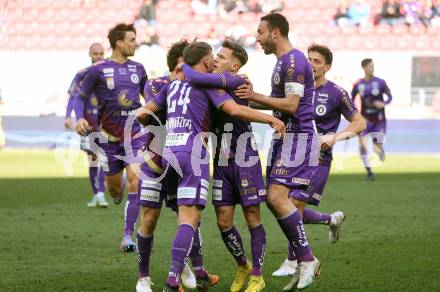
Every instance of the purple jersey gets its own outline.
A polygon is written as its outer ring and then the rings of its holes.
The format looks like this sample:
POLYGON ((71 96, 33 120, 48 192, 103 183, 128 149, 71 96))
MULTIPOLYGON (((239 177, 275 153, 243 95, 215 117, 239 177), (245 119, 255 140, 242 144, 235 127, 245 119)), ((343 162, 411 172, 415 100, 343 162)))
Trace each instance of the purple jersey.
POLYGON ((296 112, 292 115, 280 111, 274 110, 274 116, 280 119, 286 124, 287 132, 296 133, 316 133, 313 117, 313 104, 314 78, 311 66, 304 54, 297 49, 293 49, 277 59, 276 65, 273 71, 271 82, 272 89, 271 94, 272 97, 284 97, 290 94, 299 95, 301 98, 296 112))
POLYGON ((378 101, 385 102, 385 104, 389 104, 392 100, 392 96, 389 88, 384 80, 376 77, 374 77, 370 80, 362 79, 358 80, 353 87, 351 94, 352 99, 354 99, 358 93, 361 99, 361 114, 368 120, 372 122, 378 122, 386 119, 384 109, 377 109, 374 105, 374 101, 378 101), (388 97, 386 101, 384 99, 384 93, 388 97))
MULTIPOLYGON (((317 87, 315 91, 314 104, 315 109, 314 113, 314 117, 317 127, 318 133, 323 134, 336 133, 339 126, 342 114, 348 121, 357 111, 356 108, 350 99, 347 92, 341 87, 330 81, 326 81, 323 85, 317 87)), ((321 159, 327 164, 331 163, 332 157, 332 149, 321 153, 321 159)))
MULTIPOLYGON (((94 92, 98 100, 98 117, 101 123, 101 130, 116 139, 123 140, 125 124, 129 116, 133 114, 135 110, 141 106, 140 97, 147 79, 147 74, 142 64, 131 60, 127 60, 124 65, 108 59, 97 63, 90 67, 88 71, 78 85, 78 89, 79 95, 83 98, 88 98, 94 92)), ((131 134, 133 135, 139 132, 140 128, 138 123, 134 121, 131 134)))
POLYGON ((233 98, 223 90, 198 88, 186 81, 175 80, 161 90, 157 96, 153 98, 153 102, 157 104, 160 108, 167 108, 167 136, 165 144, 165 149, 174 152, 188 152, 203 157, 206 152, 206 147, 203 147, 199 153, 193 153, 193 144, 196 148, 199 142, 206 146, 207 138, 198 136, 200 133, 212 131, 212 104, 217 108, 221 107, 224 103, 233 98), (195 139, 202 139, 195 143, 195 139))
MULTIPOLYGON (((213 112, 214 118, 214 130, 217 137, 217 150, 215 156, 216 160, 220 156, 227 158, 234 158, 236 153, 241 153, 245 155, 245 159, 250 156, 258 156, 258 154, 254 140, 253 135, 251 135, 251 138, 246 140, 246 144, 240 143, 240 146, 237 139, 244 133, 252 133, 252 127, 250 122, 248 122, 233 118, 223 112, 218 110, 213 112), (226 138, 228 135, 229 132, 230 138, 226 138)), ((191 83, 200 86, 207 86, 215 88, 223 88, 231 95, 236 103, 241 105, 248 106, 248 101, 236 97, 233 91, 239 86, 245 83, 245 80, 239 76, 229 72, 219 73, 200 73, 194 70, 189 65, 184 65, 182 68, 186 78, 191 83)))
MULTIPOLYGON (((92 93, 92 94, 87 100, 84 106, 84 118, 88 121, 89 125, 93 130, 93 131, 97 131, 99 127, 98 114, 98 101, 96 95, 92 93)), ((70 86, 68 91, 69 97, 68 105, 66 111, 66 118, 71 116, 71 113, 73 109, 73 101, 74 97, 78 92, 78 86, 79 82, 83 79, 84 75, 86 74, 90 67, 80 70, 75 76, 70 86)))

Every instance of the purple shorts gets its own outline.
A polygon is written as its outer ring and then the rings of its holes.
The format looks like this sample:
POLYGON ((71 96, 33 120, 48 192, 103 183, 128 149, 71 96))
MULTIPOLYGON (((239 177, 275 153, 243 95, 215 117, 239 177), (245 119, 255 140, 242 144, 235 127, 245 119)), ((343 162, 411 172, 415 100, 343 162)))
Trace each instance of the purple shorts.
POLYGON ((229 159, 227 166, 218 166, 218 162, 214 161, 213 191, 212 200, 214 206, 228 206, 238 204, 245 206, 255 205, 264 202, 266 199, 266 191, 262 175, 261 165, 260 161, 255 165, 251 167, 241 167, 236 164, 235 160, 229 159))
POLYGON ((198 157, 188 152, 176 152, 172 153, 164 151, 162 167, 166 173, 165 181, 167 185, 169 197, 172 203, 173 193, 177 199, 177 205, 194 206, 195 204, 204 208, 207 201, 209 186, 209 163, 204 162, 198 157))
POLYGON ((326 184, 329 175, 330 169, 330 165, 319 165, 307 189, 306 190, 302 189, 297 189, 295 188, 290 190, 289 196, 296 199, 307 203, 313 205, 318 206, 321 200, 323 193, 324 188, 326 184))
POLYGON ((139 199, 141 206, 154 208, 161 208, 163 200, 167 199, 166 198, 167 192, 166 184, 163 184, 161 177, 163 173, 161 167, 156 164, 151 160, 147 160, 142 163, 140 167, 141 172, 139 178, 139 183, 138 187, 139 199))
POLYGON ((272 164, 267 169, 267 180, 268 186, 271 184, 279 184, 284 185, 289 188, 297 188, 306 189, 315 173, 318 165, 319 157, 319 140, 317 135, 309 134, 307 138, 304 133, 300 138, 298 133, 294 133, 293 142, 291 145, 285 144, 287 156, 282 158, 283 150, 283 140, 275 140, 272 144, 272 155, 269 162, 272 164))
POLYGON ((131 141, 130 145, 127 145, 128 153, 124 146, 124 142, 114 142, 100 143, 100 146, 104 153, 104 155, 100 156, 100 163, 103 170, 106 176, 110 176, 120 172, 129 164, 136 163, 137 159, 136 158, 143 155, 146 139, 146 134, 136 138, 131 141), (118 156, 124 157, 124 160, 120 159, 118 156))
POLYGON ((386 120, 375 121, 371 121, 367 119, 366 120, 367 126, 365 130, 360 134, 362 135, 366 135, 370 133, 376 133, 374 132, 381 133, 385 133, 386 131, 386 120))

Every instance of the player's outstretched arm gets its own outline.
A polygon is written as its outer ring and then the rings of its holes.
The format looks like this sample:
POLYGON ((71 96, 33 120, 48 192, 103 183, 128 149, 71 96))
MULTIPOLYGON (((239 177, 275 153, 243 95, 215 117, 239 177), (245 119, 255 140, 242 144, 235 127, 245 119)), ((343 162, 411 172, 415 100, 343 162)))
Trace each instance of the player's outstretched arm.
POLYGON ((73 106, 77 120, 76 126, 75 128, 76 132, 80 135, 87 135, 90 129, 89 123, 84 118, 84 112, 85 102, 83 98, 78 94, 74 96, 73 101, 73 106))
POLYGON ((341 131, 334 134, 330 134, 321 136, 320 140, 322 150, 326 150, 330 148, 338 141, 346 140, 351 138, 355 136, 361 132, 366 129, 366 122, 360 113, 356 111, 349 119, 350 123, 346 128, 341 131))
POLYGON ((286 86, 286 96, 279 98, 280 97, 275 98, 270 96, 266 96, 262 94, 254 92, 252 83, 248 81, 248 83, 240 86, 235 90, 235 94, 240 98, 248 100, 261 105, 267 109, 277 110, 289 114, 294 114, 298 107, 300 99, 300 94, 296 94, 295 89, 286 86))
POLYGON ((137 109, 135 113, 136 120, 141 124, 145 126, 146 126, 148 121, 148 117, 153 113, 157 112, 160 108, 154 101, 148 101, 145 105, 137 109))
POLYGON ((280 120, 270 115, 265 114, 251 108, 237 104, 234 100, 228 100, 219 108, 229 115, 234 118, 240 119, 245 121, 263 123, 268 124, 277 132, 282 136, 284 136, 286 128, 284 123, 280 120))
POLYGON ((74 130, 73 122, 71 117, 73 110, 73 101, 74 97, 73 95, 69 95, 69 99, 66 108, 65 118, 64 125, 65 128, 68 129, 74 130))
POLYGON ((243 84, 245 84, 245 79, 237 75, 231 74, 230 72, 220 73, 201 73, 192 69, 188 64, 182 64, 181 68, 186 78, 190 83, 201 86, 206 86, 214 88, 234 89, 243 84))

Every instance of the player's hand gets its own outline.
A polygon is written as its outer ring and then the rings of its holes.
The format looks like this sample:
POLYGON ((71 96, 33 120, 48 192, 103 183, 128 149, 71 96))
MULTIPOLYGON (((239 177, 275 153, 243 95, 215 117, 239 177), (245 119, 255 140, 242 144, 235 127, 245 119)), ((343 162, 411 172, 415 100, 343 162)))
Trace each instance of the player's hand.
POLYGON ((148 115, 146 111, 143 107, 141 107, 137 109, 135 113, 135 117, 136 119, 141 125, 146 126, 148 121, 148 115))
POLYGON ((64 122, 64 125, 65 129, 74 130, 75 130, 73 122, 71 117, 67 117, 64 122))
POLYGON ((385 107, 385 103, 381 101, 374 101, 373 104, 377 109, 383 109, 385 107))
POLYGON ((323 150, 327 150, 334 146, 336 142, 336 134, 328 134, 320 137, 320 141, 321 149, 323 150))
POLYGON ((76 132, 80 135, 84 135, 83 136, 87 135, 91 128, 89 125, 88 121, 83 118, 82 118, 78 120, 75 128, 76 132))
POLYGON ((283 138, 285 134, 286 130, 286 126, 285 126, 284 122, 283 122, 277 118, 273 117, 272 122, 271 120, 270 125, 279 135, 280 133, 281 138, 283 138))
POLYGON ((246 81, 246 83, 250 84, 251 83, 249 77, 248 78, 247 74, 240 74, 238 75, 246 81))
POLYGON ((236 96, 242 99, 251 100, 253 100, 252 99, 254 95, 253 86, 251 82, 249 80, 249 83, 239 86, 234 92, 236 96))

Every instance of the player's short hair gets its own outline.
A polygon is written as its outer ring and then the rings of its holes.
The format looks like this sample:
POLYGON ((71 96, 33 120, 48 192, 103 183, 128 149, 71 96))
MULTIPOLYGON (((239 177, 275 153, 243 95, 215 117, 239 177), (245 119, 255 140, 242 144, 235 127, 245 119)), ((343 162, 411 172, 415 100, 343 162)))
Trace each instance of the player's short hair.
POLYGON ((286 17, 279 13, 270 13, 260 18, 261 21, 267 21, 271 30, 277 28, 279 29, 282 36, 287 37, 288 37, 289 29, 289 24, 286 18, 286 17))
POLYGON ((89 51, 91 51, 93 47, 98 46, 99 46, 103 47, 101 43, 97 42, 92 43, 89 47, 89 51))
POLYGON ((223 41, 222 46, 223 47, 232 50, 232 54, 235 58, 239 59, 238 60, 241 64, 241 66, 243 66, 247 63, 248 59, 248 55, 245 49, 238 43, 234 41, 227 39, 223 41))
POLYGON ((211 47, 208 43, 204 42, 193 42, 186 46, 183 52, 183 54, 184 62, 190 66, 193 66, 200 62, 200 60, 211 52, 212 52, 212 48, 211 47))
POLYGON ((136 29, 135 29, 133 24, 130 24, 120 23, 115 26, 109 30, 108 37, 110 44, 111 48, 115 50, 116 44, 117 40, 124 40, 126 32, 134 32, 136 35, 136 29))
POLYGON ((170 72, 174 70, 176 67, 178 63, 178 59, 183 56, 184 49, 190 44, 187 40, 183 40, 179 42, 177 42, 172 44, 167 54, 167 65, 169 69, 170 72))
POLYGON ((326 64, 327 64, 331 65, 333 60, 333 54, 330 49, 326 46, 313 43, 313 44, 308 47, 308 53, 312 52, 316 52, 323 56, 325 60, 326 64))
POLYGON ((361 67, 363 68, 367 66, 368 64, 373 62, 374 61, 370 58, 366 58, 365 60, 364 58, 361 62, 361 67))

